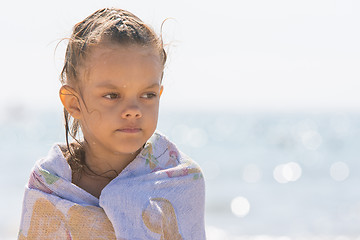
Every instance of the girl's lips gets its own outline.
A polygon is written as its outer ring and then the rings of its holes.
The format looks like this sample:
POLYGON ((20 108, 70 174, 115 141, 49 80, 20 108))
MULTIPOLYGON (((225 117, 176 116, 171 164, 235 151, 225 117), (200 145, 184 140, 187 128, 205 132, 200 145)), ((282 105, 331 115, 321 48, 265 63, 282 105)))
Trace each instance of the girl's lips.
POLYGON ((118 131, 126 133, 137 133, 141 131, 141 128, 121 128, 123 129, 118 129, 118 131))

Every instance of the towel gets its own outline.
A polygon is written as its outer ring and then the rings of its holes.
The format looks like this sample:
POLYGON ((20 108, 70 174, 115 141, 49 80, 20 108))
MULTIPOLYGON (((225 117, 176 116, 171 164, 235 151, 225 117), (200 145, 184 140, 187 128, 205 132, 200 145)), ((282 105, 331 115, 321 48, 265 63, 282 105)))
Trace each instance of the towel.
POLYGON ((72 175, 70 167, 63 155, 60 145, 56 144, 51 149, 47 157, 40 160, 36 163, 31 173, 30 178, 25 190, 22 215, 18 239, 87 239, 113 239, 130 240, 137 239, 185 240, 189 239, 200 240, 205 239, 204 214, 205 186, 202 172, 198 165, 187 156, 178 150, 176 146, 160 133, 155 132, 132 162, 114 179, 103 189, 98 199, 72 183, 72 175))

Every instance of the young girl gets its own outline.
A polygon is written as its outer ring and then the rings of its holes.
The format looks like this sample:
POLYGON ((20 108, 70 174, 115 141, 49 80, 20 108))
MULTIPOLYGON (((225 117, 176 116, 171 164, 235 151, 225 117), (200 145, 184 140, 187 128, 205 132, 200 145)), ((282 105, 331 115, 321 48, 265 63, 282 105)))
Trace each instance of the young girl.
POLYGON ((188 157, 179 151, 176 146, 156 130, 158 116, 159 100, 163 90, 162 79, 166 56, 161 38, 156 35, 153 30, 132 13, 120 9, 106 8, 97 11, 75 26, 67 47, 64 66, 61 75, 62 86, 60 90, 60 99, 64 106, 66 137, 66 144, 54 145, 47 156, 36 163, 25 191, 19 239, 162 239, 167 240, 188 239, 205 240, 204 221, 204 182, 200 168, 188 157), (69 143, 69 136, 73 138, 73 142, 69 143))

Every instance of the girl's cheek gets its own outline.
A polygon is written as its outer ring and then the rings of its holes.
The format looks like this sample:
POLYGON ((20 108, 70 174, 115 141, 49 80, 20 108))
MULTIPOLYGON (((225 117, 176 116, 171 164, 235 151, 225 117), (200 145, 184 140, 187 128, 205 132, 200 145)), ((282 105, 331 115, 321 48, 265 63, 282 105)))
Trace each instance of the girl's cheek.
POLYGON ((159 108, 157 104, 153 104, 155 105, 145 106, 143 109, 143 111, 149 114, 157 114, 159 108))

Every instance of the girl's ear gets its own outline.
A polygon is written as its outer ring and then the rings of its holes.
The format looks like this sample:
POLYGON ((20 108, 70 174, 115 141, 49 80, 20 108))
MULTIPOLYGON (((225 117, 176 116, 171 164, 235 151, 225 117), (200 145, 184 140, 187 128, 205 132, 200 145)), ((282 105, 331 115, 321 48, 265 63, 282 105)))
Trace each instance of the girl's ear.
POLYGON ((65 85, 61 87, 59 93, 61 101, 64 107, 68 112, 74 119, 80 119, 81 117, 81 111, 80 106, 79 99, 75 90, 71 87, 67 85, 65 85))
POLYGON ((160 97, 162 95, 163 91, 163 85, 161 85, 160 90, 160 97))

